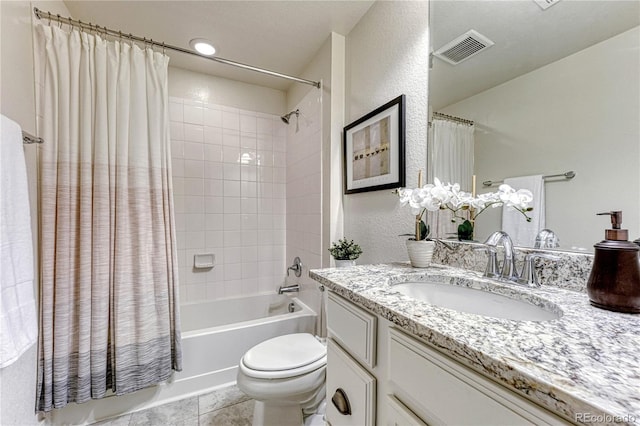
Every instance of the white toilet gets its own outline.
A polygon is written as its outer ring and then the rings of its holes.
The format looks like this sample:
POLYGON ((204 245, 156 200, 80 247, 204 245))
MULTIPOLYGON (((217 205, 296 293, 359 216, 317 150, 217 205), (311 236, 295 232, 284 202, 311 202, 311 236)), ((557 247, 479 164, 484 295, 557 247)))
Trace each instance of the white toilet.
POLYGON ((310 333, 298 333, 279 336, 265 341, 248 350, 240 361, 237 377, 237 385, 241 391, 256 400, 254 409, 253 426, 290 425, 302 426, 305 417, 313 415, 325 398, 326 346, 310 333))

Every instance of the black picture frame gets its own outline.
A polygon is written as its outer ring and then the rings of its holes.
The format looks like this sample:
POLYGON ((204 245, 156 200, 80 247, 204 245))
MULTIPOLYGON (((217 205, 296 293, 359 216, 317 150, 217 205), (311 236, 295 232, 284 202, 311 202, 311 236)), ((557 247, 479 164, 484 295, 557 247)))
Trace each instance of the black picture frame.
POLYGON ((344 127, 343 134, 343 156, 344 194, 350 194, 403 187, 405 182, 405 95, 403 94, 344 127))

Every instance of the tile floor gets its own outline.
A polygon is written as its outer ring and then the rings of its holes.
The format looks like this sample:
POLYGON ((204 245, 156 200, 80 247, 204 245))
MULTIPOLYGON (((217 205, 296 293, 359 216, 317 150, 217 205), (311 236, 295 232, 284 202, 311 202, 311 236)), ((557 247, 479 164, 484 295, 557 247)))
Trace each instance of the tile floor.
POLYGON ((151 425, 174 426, 250 426, 252 422, 254 401, 244 394, 235 385, 214 392, 200 395, 169 403, 149 409, 102 421, 94 424, 102 426, 147 426, 151 425))

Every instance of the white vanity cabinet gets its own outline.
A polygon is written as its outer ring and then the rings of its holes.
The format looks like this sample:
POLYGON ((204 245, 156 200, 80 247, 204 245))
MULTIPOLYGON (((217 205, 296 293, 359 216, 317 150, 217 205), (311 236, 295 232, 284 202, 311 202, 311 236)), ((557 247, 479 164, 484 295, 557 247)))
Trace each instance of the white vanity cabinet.
POLYGON ((408 334, 390 322, 359 307, 330 291, 327 317, 329 333, 327 375, 327 422, 333 425, 442 425, 554 425, 570 423, 500 384, 446 356, 428 344, 408 334), (341 414, 331 400, 339 388, 344 391, 353 408, 352 414, 341 414))

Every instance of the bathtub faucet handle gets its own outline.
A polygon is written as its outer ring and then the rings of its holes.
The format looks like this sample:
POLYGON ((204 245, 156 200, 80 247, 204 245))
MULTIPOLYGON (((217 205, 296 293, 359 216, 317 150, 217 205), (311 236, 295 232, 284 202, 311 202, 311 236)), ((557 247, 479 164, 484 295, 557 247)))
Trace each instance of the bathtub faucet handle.
POLYGON ((294 259, 293 265, 287 268, 287 276, 289 276, 289 271, 292 270, 294 271, 296 277, 300 277, 302 274, 302 269, 303 265, 299 257, 296 256, 294 259))

